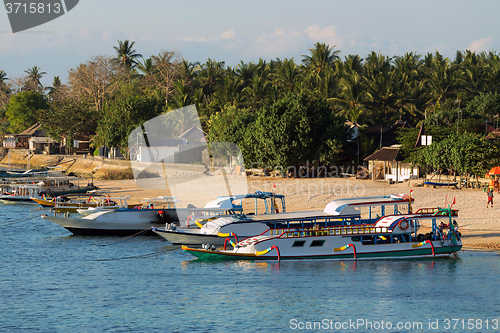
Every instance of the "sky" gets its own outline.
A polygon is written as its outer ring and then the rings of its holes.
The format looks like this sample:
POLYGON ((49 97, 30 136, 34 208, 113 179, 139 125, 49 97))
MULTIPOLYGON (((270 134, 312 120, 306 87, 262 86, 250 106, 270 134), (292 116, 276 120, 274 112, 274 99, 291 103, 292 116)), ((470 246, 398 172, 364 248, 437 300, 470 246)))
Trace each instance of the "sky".
POLYGON ((295 0, 212 1, 130 0, 80 0, 76 7, 57 19, 23 32, 12 33, 6 11, 0 8, 0 69, 6 72, 9 78, 17 77, 33 66, 39 66, 46 74, 42 80, 44 86, 50 85, 54 76, 60 76, 63 82, 67 81, 68 71, 96 55, 116 55, 113 47, 118 45, 118 39, 135 41, 134 49, 146 58, 163 50, 176 51, 186 60, 204 62, 209 58, 225 62, 227 66, 236 66, 239 62, 292 58, 299 64, 316 42, 326 43, 338 50, 342 59, 351 53, 364 57, 373 51, 392 57, 412 52, 423 55, 437 51, 453 60, 457 50, 469 50, 477 52, 500 51, 500 0, 422 0, 418 1, 386 0, 324 0, 299 1, 295 0))

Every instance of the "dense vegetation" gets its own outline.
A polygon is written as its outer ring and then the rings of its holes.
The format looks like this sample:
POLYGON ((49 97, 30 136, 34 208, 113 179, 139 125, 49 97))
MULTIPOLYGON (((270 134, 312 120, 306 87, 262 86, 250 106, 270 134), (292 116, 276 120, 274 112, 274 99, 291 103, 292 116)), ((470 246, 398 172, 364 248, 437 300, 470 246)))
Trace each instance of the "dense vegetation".
MULTIPOLYGON (((22 131, 38 120, 54 139, 68 138, 76 133, 93 139, 93 145, 121 146, 127 149, 127 136, 133 128, 156 115, 195 103, 204 128, 211 140, 236 142, 241 146, 246 162, 275 167, 279 165, 300 166, 307 161, 316 165, 334 165, 353 158, 357 146, 349 143, 349 127, 344 124, 347 120, 365 126, 390 126, 401 120, 414 128, 400 134, 404 154, 410 161, 428 164, 437 169, 452 165, 460 172, 483 172, 497 157, 497 147, 487 146, 483 163, 471 162, 475 166, 464 167, 453 159, 439 162, 429 159, 438 145, 425 153, 413 148, 420 124, 424 123, 443 151, 452 152, 451 145, 462 142, 459 135, 467 132, 465 142, 484 139, 486 123, 497 125, 500 111, 500 56, 494 52, 480 53, 458 51, 453 61, 436 52, 423 55, 409 53, 393 58, 372 52, 364 58, 351 54, 341 60, 338 50, 319 42, 298 60, 291 58, 244 63, 231 67, 210 58, 203 63, 191 62, 170 51, 162 51, 146 60, 134 50, 134 43, 126 40, 114 47, 115 57, 97 55, 68 71, 68 84, 62 84, 59 77, 55 77, 51 87, 43 87, 39 81, 46 73, 35 65, 21 76, 10 78, 0 69, 0 130, 5 133, 22 131)), ((363 135, 357 141, 363 157, 376 148, 371 140, 363 135)), ((467 149, 457 148, 458 159, 467 149)))

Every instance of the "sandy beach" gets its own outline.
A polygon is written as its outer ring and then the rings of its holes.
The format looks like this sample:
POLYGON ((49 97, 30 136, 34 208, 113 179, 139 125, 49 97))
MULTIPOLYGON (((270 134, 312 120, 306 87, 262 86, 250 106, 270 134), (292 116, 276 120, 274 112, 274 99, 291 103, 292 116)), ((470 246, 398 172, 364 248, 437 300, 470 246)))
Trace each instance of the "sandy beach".
MULTIPOLYGON (((453 208, 459 209, 459 216, 457 220, 463 239, 464 248, 488 250, 500 249, 500 194, 495 193, 495 208, 486 208, 487 195, 482 190, 474 189, 429 188, 420 186, 423 180, 414 180, 407 182, 389 185, 387 182, 341 178, 301 179, 291 179, 268 177, 248 177, 248 192, 272 191, 273 184, 277 184, 275 193, 286 195, 287 211, 323 210, 327 203, 338 198, 395 194, 409 194, 410 189, 413 189, 414 204, 412 209, 435 207, 443 207, 452 203, 454 197, 456 202, 453 208)), ((138 203, 145 198, 152 198, 160 196, 170 195, 170 192, 161 186, 138 186, 134 180, 96 181, 95 183, 103 193, 108 193, 112 196, 130 196, 129 203, 138 203)), ((194 188, 188 186, 185 190, 193 194, 193 202, 187 202, 184 198, 179 206, 184 207, 196 201, 199 208, 205 202, 215 199, 216 195, 212 193, 201 193, 194 188)), ((421 222, 421 232, 426 232, 430 225, 425 222, 421 222)))

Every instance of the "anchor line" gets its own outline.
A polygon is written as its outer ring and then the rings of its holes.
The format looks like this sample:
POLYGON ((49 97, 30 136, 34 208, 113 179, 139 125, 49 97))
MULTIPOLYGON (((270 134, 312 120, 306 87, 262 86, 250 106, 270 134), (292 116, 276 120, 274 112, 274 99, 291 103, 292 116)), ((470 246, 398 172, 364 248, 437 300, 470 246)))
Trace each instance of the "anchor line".
POLYGON ((128 240, 134 237, 139 236, 151 230, 153 228, 149 228, 145 229, 132 235, 125 237, 116 241, 111 241, 103 243, 95 243, 89 245, 106 246, 111 245, 123 242, 128 240))
POLYGON ((17 221, 7 222, 3 224, 0 224, 0 228, 8 226, 19 223, 24 222, 38 218, 40 216, 36 216, 34 217, 22 220, 17 221))
POLYGON ((174 246, 174 248, 172 248, 165 250, 155 252, 147 254, 134 256, 123 257, 113 258, 98 259, 88 260, 97 262, 106 261, 122 260, 129 259, 135 259, 139 258, 152 257, 171 252, 179 249, 182 246, 174 246))

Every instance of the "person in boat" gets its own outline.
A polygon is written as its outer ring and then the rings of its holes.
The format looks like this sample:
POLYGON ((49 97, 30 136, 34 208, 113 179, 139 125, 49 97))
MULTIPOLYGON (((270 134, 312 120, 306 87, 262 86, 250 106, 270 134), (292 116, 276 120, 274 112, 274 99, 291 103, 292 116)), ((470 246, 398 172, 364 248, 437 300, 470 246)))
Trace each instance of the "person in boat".
POLYGON ((494 188, 490 187, 488 189, 487 195, 488 199, 487 204, 487 209, 488 207, 491 202, 491 206, 493 209, 493 189, 494 188))
POLYGON ((455 230, 458 236, 461 237, 461 233, 459 232, 458 227, 459 227, 457 221, 455 220, 454 219, 452 223, 455 230))
POLYGON ((445 222, 441 222, 439 226, 439 230, 442 236, 443 234, 443 232, 446 227, 447 229, 447 226, 443 223, 445 222))

